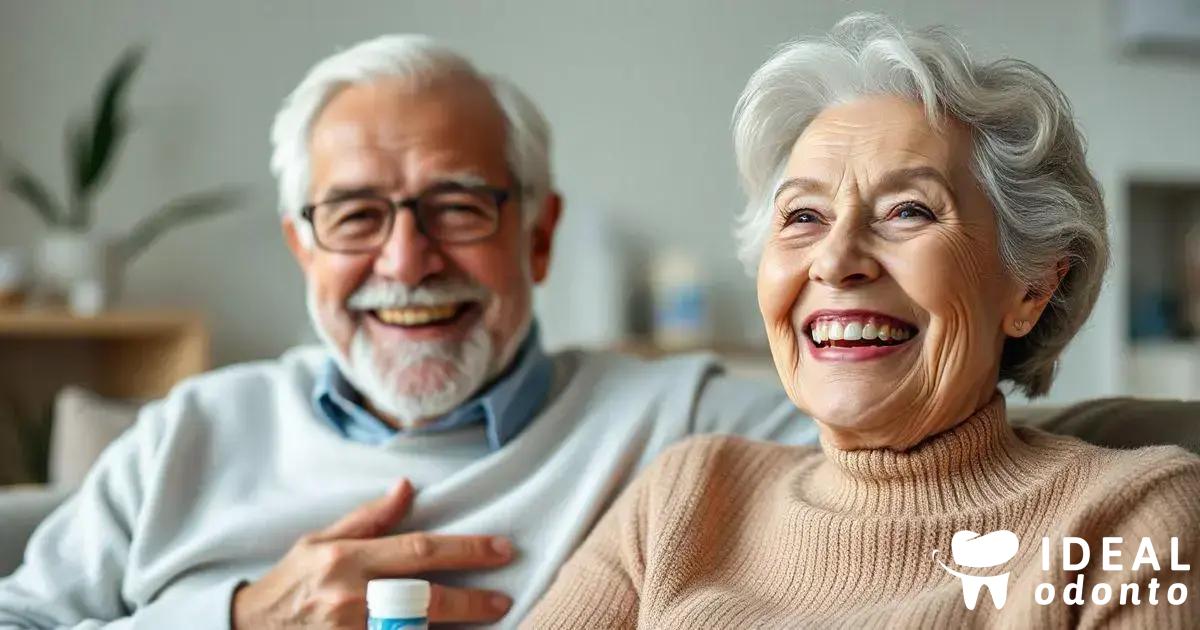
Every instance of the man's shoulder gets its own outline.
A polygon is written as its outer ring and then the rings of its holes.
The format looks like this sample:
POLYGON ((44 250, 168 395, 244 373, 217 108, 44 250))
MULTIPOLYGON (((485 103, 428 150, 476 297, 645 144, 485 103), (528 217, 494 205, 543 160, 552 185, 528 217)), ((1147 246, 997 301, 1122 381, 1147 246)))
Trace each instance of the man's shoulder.
POLYGON ((648 417, 636 411, 651 411, 658 422, 672 417, 681 423, 667 423, 672 430, 678 430, 678 437, 706 433, 734 434, 756 439, 798 444, 814 443, 815 436, 811 421, 793 405, 777 382, 728 374, 713 353, 690 353, 647 359, 607 352, 567 351, 555 356, 561 363, 574 366, 564 388, 570 394, 586 397, 593 405, 608 408, 616 406, 629 410, 631 416, 648 417))
POLYGON ((714 367, 719 364, 715 354, 702 351, 665 354, 651 357, 611 350, 606 350, 571 348, 551 354, 552 358, 572 357, 582 365, 609 371, 615 374, 622 374, 626 371, 633 371, 645 373, 659 373, 669 375, 677 375, 684 371, 714 367))
POLYGON ((696 388, 712 375, 721 373, 721 367, 714 354, 701 352, 675 354, 649 358, 605 350, 568 349, 551 355, 552 360, 569 372, 569 380, 586 380, 591 388, 609 389, 650 388, 659 390, 681 388, 696 388))
POLYGON ((249 391, 260 393, 263 387, 274 388, 281 387, 311 389, 317 374, 329 356, 327 351, 319 346, 301 346, 288 350, 277 358, 252 361, 233 364, 212 370, 181 381, 168 396, 182 394, 227 396, 233 393, 249 391))
MULTIPOLYGON (((319 346, 303 346, 288 350, 278 358, 240 363, 219 368, 181 381, 162 399, 149 406, 166 423, 185 422, 210 426, 226 423, 242 423, 246 417, 260 420, 278 415, 278 406, 286 401, 299 401, 306 405, 310 397, 316 376, 329 354, 319 346)), ((240 430, 250 429, 243 425, 240 430)))
POLYGON ((706 386, 711 385, 727 391, 739 390, 776 398, 785 397, 777 382, 728 373, 717 354, 707 351, 685 352, 648 357, 606 350, 580 350, 576 349, 554 353, 553 358, 569 358, 579 364, 615 380, 643 379, 649 376, 669 380, 702 380, 706 386))

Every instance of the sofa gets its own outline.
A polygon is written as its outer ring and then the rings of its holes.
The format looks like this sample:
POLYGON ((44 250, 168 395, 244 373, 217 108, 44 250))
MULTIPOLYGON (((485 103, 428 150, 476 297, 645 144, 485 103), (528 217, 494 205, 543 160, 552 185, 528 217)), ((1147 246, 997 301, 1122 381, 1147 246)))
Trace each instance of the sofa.
POLYGON ((134 423, 140 403, 132 401, 118 401, 101 397, 83 388, 72 386, 63 389, 55 398, 50 440, 48 484, 0 487, 0 576, 9 575, 20 562, 26 542, 40 521, 72 493, 82 482, 93 464, 105 448, 134 423))
MULTIPOLYGON (((8 575, 19 565, 26 542, 38 524, 79 485, 102 450, 134 422, 139 404, 107 400, 80 388, 66 388, 56 399, 51 441, 49 485, 0 489, 0 576, 8 575)), ((1110 398, 1089 401, 1062 407, 1015 407, 1010 410, 1011 420, 1017 424, 1036 426, 1055 433, 1074 435, 1097 444, 1118 448, 1130 448, 1153 444, 1176 444, 1200 453, 1200 402, 1110 398)))

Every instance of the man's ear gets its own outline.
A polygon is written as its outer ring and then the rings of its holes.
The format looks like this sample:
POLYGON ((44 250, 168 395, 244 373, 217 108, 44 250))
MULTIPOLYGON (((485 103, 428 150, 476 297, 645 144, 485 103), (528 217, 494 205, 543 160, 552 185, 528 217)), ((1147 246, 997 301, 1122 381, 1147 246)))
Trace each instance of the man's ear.
POLYGON ((281 221, 281 226, 285 241, 289 249, 303 272, 307 273, 312 257, 312 248, 306 245, 300 231, 305 228, 297 224, 293 217, 289 216, 284 216, 281 221))
POLYGON ((546 196, 535 222, 531 229, 531 265, 532 277, 535 284, 541 284, 548 275, 552 249, 553 239, 562 211, 562 199, 560 195, 552 192, 546 196))
POLYGON ((1010 337, 1023 337, 1032 330, 1070 269, 1069 261, 1064 258, 1059 261, 1055 268, 1046 271, 1036 286, 1022 288, 1016 297, 1015 306, 1004 318, 1003 327, 1005 334, 1010 337))

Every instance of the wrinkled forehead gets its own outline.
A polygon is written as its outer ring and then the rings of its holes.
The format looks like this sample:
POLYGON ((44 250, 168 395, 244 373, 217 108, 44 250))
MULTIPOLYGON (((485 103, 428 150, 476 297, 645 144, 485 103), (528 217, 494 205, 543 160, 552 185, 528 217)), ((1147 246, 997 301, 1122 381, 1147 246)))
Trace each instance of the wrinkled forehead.
POLYGON ((437 176, 442 172, 473 173, 484 179, 494 180, 506 173, 506 124, 503 114, 487 86, 478 80, 448 79, 416 86, 408 81, 390 79, 345 87, 331 99, 313 123, 309 138, 313 192, 334 184, 365 184, 400 187, 437 176))
POLYGON ((818 176, 824 171, 831 177, 849 168, 858 174, 868 175, 899 167, 929 167, 941 172, 950 178, 969 173, 970 136, 965 125, 950 118, 944 119, 937 128, 928 120, 922 105, 899 97, 875 96, 829 107, 818 114, 793 145, 787 168, 789 174, 803 173, 818 176))

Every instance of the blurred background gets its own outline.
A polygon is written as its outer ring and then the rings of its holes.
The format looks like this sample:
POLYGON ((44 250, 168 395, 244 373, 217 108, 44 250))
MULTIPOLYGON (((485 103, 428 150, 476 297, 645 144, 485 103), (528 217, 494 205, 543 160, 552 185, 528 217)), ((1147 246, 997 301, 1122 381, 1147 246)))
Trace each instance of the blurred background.
POLYGON ((102 2, 1 0, 0 5, 0 159, 31 172, 63 204, 105 135, 94 125, 105 87, 121 83, 120 59, 133 64, 125 89, 128 134, 90 195, 90 220, 49 224, 30 207, 37 186, 0 191, 0 395, 0 413, 14 418, 7 439, 26 460, 9 468, 44 471, 53 398, 71 383, 113 399, 155 397, 182 376, 216 366, 269 357, 314 338, 304 308, 302 279, 280 240, 274 184, 268 170, 270 122, 282 99, 316 60, 357 41, 390 32, 427 32, 470 56, 483 71, 506 75, 529 92, 553 124, 555 174, 567 204, 549 281, 536 301, 547 346, 615 347, 650 355, 678 349, 713 348, 740 370, 773 378, 751 282, 736 259, 730 227, 741 202, 731 150, 730 114, 746 78, 782 43, 798 35, 823 32, 850 11, 877 9, 915 25, 946 24, 962 34, 981 58, 1015 55, 1044 69, 1069 94, 1089 143, 1089 159, 1107 194, 1115 256, 1106 288, 1087 327, 1067 351, 1050 403, 1113 394, 1200 398, 1200 0, 1062 0, 855 2, 828 0, 566 2, 550 0, 387 2, 296 0, 106 0, 102 2), (112 264, 114 243, 138 253, 130 261, 112 264), (121 56, 143 45, 140 62, 121 56))

